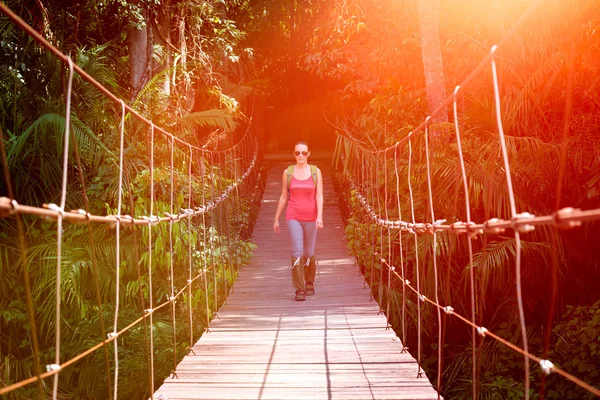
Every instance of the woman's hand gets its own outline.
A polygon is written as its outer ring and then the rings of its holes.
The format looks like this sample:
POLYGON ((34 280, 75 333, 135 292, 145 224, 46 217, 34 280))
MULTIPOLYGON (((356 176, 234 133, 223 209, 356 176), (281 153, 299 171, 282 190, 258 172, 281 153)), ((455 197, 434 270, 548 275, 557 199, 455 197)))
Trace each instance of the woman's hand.
POLYGON ((316 220, 316 225, 317 229, 323 228, 323 222, 322 217, 318 217, 316 220))
POLYGON ((279 220, 275 220, 273 224, 273 228, 276 233, 280 233, 279 220))

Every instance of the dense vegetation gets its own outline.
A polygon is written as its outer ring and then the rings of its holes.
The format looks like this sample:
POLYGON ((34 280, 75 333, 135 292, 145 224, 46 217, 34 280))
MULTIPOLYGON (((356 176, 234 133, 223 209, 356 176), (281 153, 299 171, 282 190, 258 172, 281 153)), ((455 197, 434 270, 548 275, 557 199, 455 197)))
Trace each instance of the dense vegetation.
MULTIPOLYGON (((451 93, 527 9, 530 1, 441 0, 440 20, 423 20, 419 7, 425 0, 386 0, 194 1, 182 0, 126 1, 9 0, 6 4, 101 83, 155 123, 195 145, 217 150, 236 144, 250 125, 260 132, 265 151, 287 151, 298 138, 308 140, 312 148, 332 151, 336 132, 351 137, 370 149, 383 148, 402 138, 426 117, 430 103, 420 37, 433 23, 439 31, 446 93, 451 93)), ((600 11, 595 0, 550 0, 536 10, 498 53, 504 125, 508 138, 518 209, 542 216, 567 205, 584 209, 600 207, 600 112, 600 11), (565 100, 571 101, 566 121, 565 100)), ((572 230, 539 229, 524 237, 524 293, 531 351, 543 354, 592 385, 600 386, 598 358, 600 331, 598 274, 597 222, 572 230)), ((30 206, 59 201, 62 133, 65 125, 66 67, 5 18, 0 16, 0 123, 15 199, 30 206)), ((97 326, 114 314, 114 230, 67 224, 63 260, 63 336, 67 338, 63 361, 102 339, 97 326)), ((74 145, 70 164, 67 209, 83 208, 98 214, 112 213, 116 206, 116 181, 120 109, 81 78, 75 75, 72 112, 74 145)), ((494 217, 509 218, 506 185, 500 163, 489 69, 477 77, 461 99, 460 110, 474 221, 494 217)), ((35 370, 15 218, 0 219, 0 384, 4 386, 31 375, 35 370)), ((514 292, 514 240, 508 234, 479 236, 475 241, 479 323, 518 343, 520 339, 514 292)), ((195 267, 202 268, 209 256, 203 244, 212 239, 211 249, 219 255, 208 305, 214 311, 234 278, 236 268, 249 257, 251 246, 241 233, 236 258, 225 252, 227 231, 250 231, 246 216, 253 211, 251 189, 203 219, 195 220, 189 237, 186 225, 176 224, 175 249, 187 248, 188 239, 194 241, 195 267), (235 209, 239 218, 223 219, 235 209)), ((43 366, 53 359, 54 333, 53 283, 56 260, 55 223, 25 217, 28 271, 31 278, 43 366)), ((440 219, 464 220, 462 187, 451 126, 439 123, 434 131, 435 198, 440 219)), ((522 358, 486 339, 477 343, 481 398, 523 398, 522 358)), ((147 215, 149 186, 149 129, 129 116, 126 121, 126 189, 123 214, 147 215)), ((444 321, 444 371, 442 391, 446 398, 471 398, 470 330, 450 319, 444 321)), ((145 229, 124 231, 121 244, 126 254, 121 282, 123 323, 138 317, 148 299, 147 282, 137 276, 137 265, 143 270, 148 256, 145 229)), ((470 314, 465 237, 438 235, 440 270, 445 273, 440 294, 443 303, 470 314)), ((62 398, 107 398, 103 350, 60 373, 62 398)), ((128 375, 121 377, 120 394, 140 399, 148 392, 144 325, 121 340, 128 375)), ((214 179, 202 179, 209 161, 195 165, 192 192, 188 193, 185 149, 178 149, 175 160, 177 207, 190 195, 198 200, 229 183, 232 173, 219 170, 226 160, 216 160, 214 179)), ((158 378, 168 376, 174 352, 170 312, 155 316, 158 378)), ((156 212, 168 211, 170 176, 168 141, 156 139, 156 212)), ((206 309, 202 284, 196 285, 193 298, 178 303, 177 353, 180 357, 188 347, 187 307, 206 309)), ((436 374, 437 314, 425 308, 424 365, 433 382, 436 374)), ((169 287, 168 227, 156 228, 157 287, 169 287)), ((412 166, 417 220, 428 220, 423 153, 412 166)), ((358 213, 349 216, 348 243, 361 235, 379 241, 379 232, 358 213)), ((552 375, 543 390, 549 398, 581 398, 585 395, 552 375)), ((424 239, 417 250, 425 261, 424 291, 432 295, 431 243, 424 239)), ((395 306, 390 316, 398 331, 401 286, 396 279, 385 299, 395 306)), ((362 242, 353 250, 368 275, 378 271, 362 242)), ((395 181, 389 193, 389 218, 409 215, 406 204, 395 210, 395 181)), ((415 299, 409 300, 409 348, 415 349, 415 299)), ((200 311, 193 334, 200 335, 211 312, 200 311)), ((16 399, 36 396, 34 385, 10 395, 16 399)), ((406 240, 404 256, 412 269, 413 242, 406 240)), ((531 378, 535 396, 542 392, 536 369, 531 378)), ((401 153, 400 175, 407 176, 406 153, 401 153)), ((384 175, 373 188, 383 199, 384 175)), ((387 159, 388 179, 393 178, 393 165, 387 159)), ((185 251, 174 262, 186 266, 185 251)), ((188 273, 181 269, 176 281, 185 281, 188 273)), ((1 182, 0 195, 7 196, 9 187, 1 182)), ((397 266, 399 254, 395 249, 391 257, 397 266)), ((405 182, 399 193, 406 199, 405 182)))
MULTIPOLYGON (((171 143, 156 131, 154 137, 154 181, 153 216, 188 208, 188 198, 194 207, 218 200, 224 189, 250 168, 253 154, 253 136, 251 87, 245 84, 255 78, 251 50, 241 43, 244 36, 219 4, 184 2, 167 5, 150 2, 7 2, 9 6, 94 78, 158 126, 207 151, 227 149, 246 137, 235 152, 207 153, 194 150, 193 179, 188 183, 189 148, 175 145, 171 166, 171 143), (176 197, 171 210, 171 193, 176 197), (143 31, 147 41, 138 38, 143 31)), ((178 292, 191 277, 205 272, 175 304, 176 325, 171 318, 171 305, 153 313, 155 384, 159 385, 208 324, 235 279, 238 268, 249 260, 253 246, 248 240, 260 193, 259 165, 255 165, 246 182, 236 188, 228 199, 207 214, 173 224, 171 236, 168 222, 152 227, 152 255, 148 249, 148 228, 122 228, 120 244, 121 260, 119 329, 139 318, 152 300, 155 307, 172 297, 171 283, 178 292), (152 286, 147 271, 150 254, 153 260, 152 286), (188 309, 194 309, 193 321, 188 318, 188 309)), ((0 196, 13 196, 20 204, 37 205, 60 202, 67 71, 62 63, 5 18, 0 18, 0 123, 6 154, 11 185, 0 183, 0 196)), ((56 222, 23 215, 24 236, 20 235, 16 218, 0 219, 0 383, 2 387, 27 378, 54 360, 56 271, 57 253, 56 222), (28 314, 24 273, 30 278, 40 361, 35 360, 32 326, 28 314), (26 240, 26 253, 19 248, 20 236, 26 240)), ((115 226, 65 223, 61 262, 61 362, 68 360, 106 338, 112 327, 115 305, 115 226)), ((71 116, 72 126, 66 210, 83 209, 97 215, 116 214, 118 199, 118 165, 121 108, 76 74, 73 83, 71 116)), ((150 213, 150 129, 131 115, 125 117, 123 215, 146 216, 150 213)), ((111 398, 112 348, 97 351, 61 372, 59 398, 111 398)), ((119 383, 119 395, 129 398, 148 398, 149 389, 148 324, 144 321, 119 338, 121 376, 119 383)), ((37 398, 38 388, 33 384, 9 394, 7 398, 37 398)), ((51 378, 44 385, 45 399, 52 389, 51 378)))
MULTIPOLYGON (((600 42, 595 32, 600 16, 595 2, 554 1, 535 11, 528 23, 499 51, 502 110, 518 210, 546 216, 565 206, 588 209, 600 206, 598 179, 600 142, 597 136, 599 103, 597 83, 600 42)), ((420 58, 417 19, 412 8, 387 9, 385 16, 357 2, 362 17, 337 20, 347 41, 339 46, 331 34, 323 43, 336 45, 307 58, 318 71, 331 72, 323 58, 350 76, 346 96, 365 99, 364 106, 340 127, 340 132, 370 150, 387 147, 402 139, 427 116, 422 70, 414 62, 420 58), (405 33, 398 36, 390 33, 393 20, 402 20, 405 33), (360 69, 360 64, 377 58, 377 68, 360 69), (390 41, 379 46, 380 39, 390 41)), ((548 358, 596 387, 600 385, 598 370, 599 323, 597 282, 600 257, 596 243, 600 231, 597 223, 586 224, 575 230, 540 229, 522 236, 524 301, 530 351, 548 358)), ((398 268, 401 261, 398 231, 391 231, 392 253, 388 252, 388 233, 372 223, 359 203, 343 171, 355 173, 356 163, 362 160, 363 176, 354 174, 355 182, 379 215, 411 221, 408 182, 408 150, 406 144, 398 149, 400 183, 398 192, 392 150, 387 159, 351 152, 339 164, 343 197, 349 198, 347 238, 369 281, 374 274, 374 297, 379 294, 379 274, 383 271, 384 303, 392 303, 391 318, 400 334, 401 328, 402 283, 392 276, 391 293, 387 293, 387 272, 372 254, 372 243, 383 243, 382 254, 398 268), (396 209, 396 193, 401 197, 401 210, 396 209)), ((510 208, 495 119, 490 66, 460 93, 459 115, 473 221, 483 222, 493 217, 511 219, 510 208)), ((528 4, 481 2, 442 3, 442 52, 448 89, 461 82, 522 13, 528 4)), ((473 238, 477 323, 522 346, 515 290, 515 241, 511 231, 496 235, 479 235, 473 238)), ((441 123, 431 127, 433 197, 437 220, 465 221, 464 194, 453 125, 441 123)), ((477 373, 480 398, 523 398, 523 357, 488 339, 477 339, 477 373)), ((440 232, 436 254, 440 279, 440 303, 452 306, 463 315, 471 316, 467 237, 440 232)), ((443 315, 444 354, 442 392, 448 398, 471 398, 471 330, 459 320, 443 315)), ((414 284, 417 253, 420 261, 422 293, 432 299, 435 292, 430 235, 420 236, 417 252, 411 233, 402 236, 406 276, 414 284)), ((427 190, 423 133, 413 139, 412 185, 416 221, 430 221, 427 190)), ((590 394, 552 375, 546 381, 539 368, 532 364, 532 397, 563 398, 593 398, 590 394)), ((424 348, 426 369, 434 383, 437 373, 437 312, 430 306, 423 306, 424 348)), ((416 298, 408 296, 408 347, 416 356, 416 298)))

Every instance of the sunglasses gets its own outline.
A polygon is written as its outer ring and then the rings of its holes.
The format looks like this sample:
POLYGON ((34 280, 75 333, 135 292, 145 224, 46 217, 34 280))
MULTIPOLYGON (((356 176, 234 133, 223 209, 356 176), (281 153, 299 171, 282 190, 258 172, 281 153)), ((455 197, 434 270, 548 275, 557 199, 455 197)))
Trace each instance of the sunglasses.
POLYGON ((294 155, 297 156, 303 155, 304 156, 308 156, 309 152, 307 151, 294 151, 294 155))

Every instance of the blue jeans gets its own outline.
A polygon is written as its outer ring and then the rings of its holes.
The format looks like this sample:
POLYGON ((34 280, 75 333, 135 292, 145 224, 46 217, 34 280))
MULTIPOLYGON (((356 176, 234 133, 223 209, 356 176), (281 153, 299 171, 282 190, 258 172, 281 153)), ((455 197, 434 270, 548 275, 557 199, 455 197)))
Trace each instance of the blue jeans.
POLYGON ((286 220, 286 222, 292 246, 292 256, 294 259, 303 255, 308 258, 313 256, 315 247, 317 230, 315 221, 286 220))

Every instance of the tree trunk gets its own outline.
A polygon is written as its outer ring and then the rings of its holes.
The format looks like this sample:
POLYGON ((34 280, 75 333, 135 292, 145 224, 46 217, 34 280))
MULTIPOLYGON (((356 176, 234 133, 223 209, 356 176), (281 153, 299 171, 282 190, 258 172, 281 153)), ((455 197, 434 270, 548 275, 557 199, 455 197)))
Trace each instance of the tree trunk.
POLYGON ((163 90, 168 97, 171 93, 171 87, 170 70, 172 66, 172 54, 171 25, 171 0, 164 0, 161 7, 157 10, 157 23, 155 31, 158 37, 158 42, 163 46, 165 54, 165 62, 160 71, 167 71, 164 81, 163 90))
MULTIPOLYGON (((430 115, 443 103, 446 97, 445 83, 442 60, 440 44, 439 26, 440 22, 440 0, 417 0, 417 5, 421 39, 422 56, 423 62, 427 95, 430 115)), ((432 123, 448 122, 447 110, 445 108, 433 116, 432 114, 432 123)))
POLYGON ((145 9, 142 13, 144 20, 144 25, 137 24, 129 28, 128 39, 130 63, 130 75, 131 97, 132 101, 136 97, 144 84, 143 80, 147 69, 148 51, 148 39, 146 19, 147 19, 145 9))

